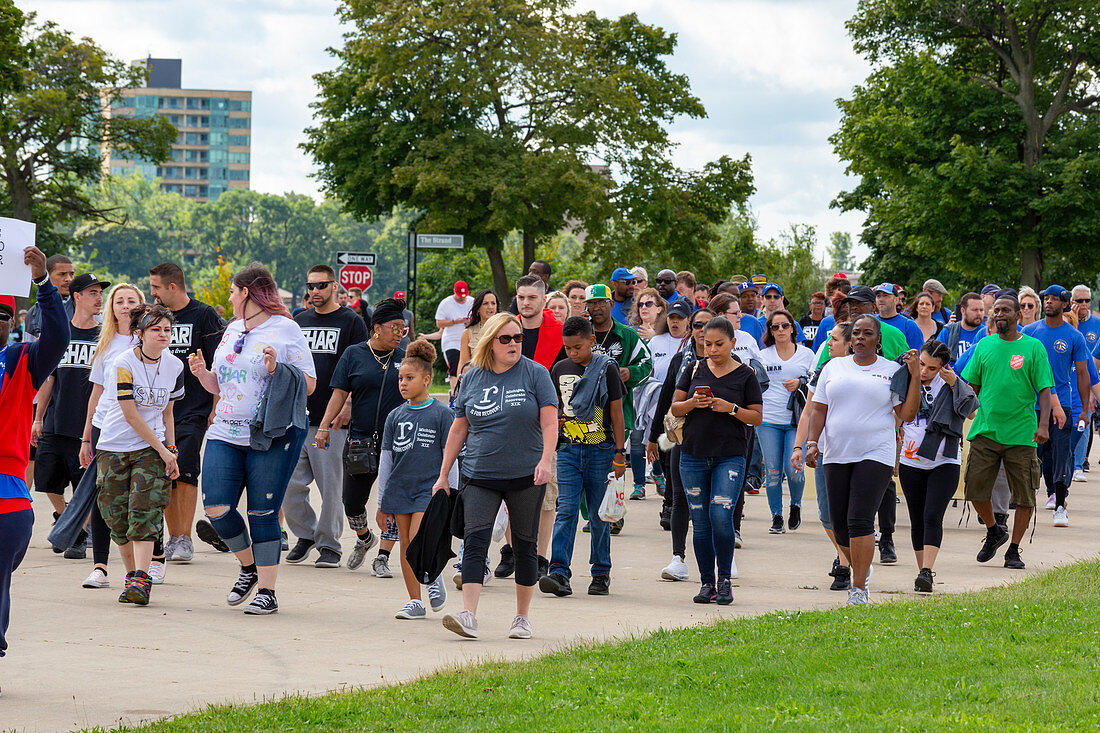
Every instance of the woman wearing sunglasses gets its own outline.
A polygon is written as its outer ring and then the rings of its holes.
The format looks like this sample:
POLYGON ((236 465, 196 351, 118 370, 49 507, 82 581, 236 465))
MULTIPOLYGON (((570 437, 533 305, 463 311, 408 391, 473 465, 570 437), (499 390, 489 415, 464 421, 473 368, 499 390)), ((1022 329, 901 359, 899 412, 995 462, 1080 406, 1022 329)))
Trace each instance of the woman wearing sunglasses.
MULTIPOLYGON (((653 372, 647 380, 634 388, 633 400, 635 417, 635 425, 629 445, 631 471, 634 478, 634 489, 629 499, 640 500, 645 499, 645 480, 647 464, 645 437, 649 433, 659 394, 671 359, 677 353, 685 338, 686 324, 681 316, 677 337, 670 336, 669 329, 667 303, 654 288, 645 288, 636 294, 632 311, 628 323, 649 346, 653 362, 653 372)), ((652 474, 662 496, 665 488, 665 480, 660 462, 653 462, 652 474)))
POLYGON ((1019 291, 1019 301, 1021 309, 1021 316, 1019 322, 1019 326, 1021 329, 1025 326, 1036 322, 1042 318, 1040 298, 1031 286, 1023 286, 1019 291))
POLYGON ((801 409, 792 410, 793 392, 802 391, 802 405, 805 399, 805 384, 814 369, 814 355, 811 350, 795 342, 795 319, 786 310, 775 310, 768 316, 763 339, 765 348, 760 352, 760 359, 767 371, 769 379, 767 388, 763 394, 763 420, 758 430, 766 468, 766 490, 772 519, 771 534, 785 533, 783 513, 783 499, 782 484, 785 475, 790 496, 788 528, 793 531, 801 527, 801 503, 805 481, 804 471, 794 469, 787 461, 795 446, 795 436, 801 409))
MULTIPOLYGON (((212 537, 198 529, 200 538, 212 543, 219 538, 241 563, 240 573, 226 600, 233 607, 244 602, 258 585, 258 593, 244 612, 253 615, 267 615, 279 610, 274 591, 282 545, 278 513, 308 430, 291 425, 282 436, 273 438, 267 451, 253 447, 251 427, 278 366, 285 365, 303 373, 308 395, 317 385, 312 354, 303 333, 282 302, 270 272, 259 263, 252 263, 234 276, 228 296, 236 318, 228 325, 208 370, 200 352, 189 355, 189 368, 206 390, 219 397, 207 438, 202 467, 202 493, 205 514, 218 536, 212 537), (243 492, 247 492, 247 526, 237 507, 243 492)), ((288 407, 288 413, 306 415, 305 394, 298 403, 288 407)))
MULTIPOLYGON (((348 443, 352 445, 367 443, 380 455, 384 425, 389 414, 404 402, 398 388, 398 369, 406 352, 399 348, 406 332, 403 300, 385 299, 375 307, 371 321, 370 337, 368 341, 350 346, 341 356, 335 368, 331 382, 333 392, 316 434, 316 447, 327 450, 331 425, 350 396, 352 401, 351 420, 348 426, 348 443)), ((349 570, 357 570, 363 563, 367 553, 379 540, 372 530, 366 507, 378 472, 354 473, 345 471, 342 497, 349 524, 357 536, 356 544, 349 556, 347 566, 349 570)), ((374 574, 389 577, 388 554, 393 542, 383 543, 382 561, 375 560, 374 574)))
POLYGON ((455 418, 448 435, 443 460, 433 492, 453 489, 448 476, 461 450, 464 456, 460 464, 464 511, 465 541, 461 565, 463 610, 443 617, 444 627, 465 638, 479 637, 476 613, 485 575, 485 565, 494 522, 502 502, 507 506, 515 565, 517 612, 507 636, 518 640, 532 637, 529 608, 538 575, 537 543, 540 513, 557 443, 559 399, 547 368, 522 355, 524 335, 520 321, 509 313, 498 313, 487 321, 472 359, 473 367, 465 374, 455 405, 455 418))

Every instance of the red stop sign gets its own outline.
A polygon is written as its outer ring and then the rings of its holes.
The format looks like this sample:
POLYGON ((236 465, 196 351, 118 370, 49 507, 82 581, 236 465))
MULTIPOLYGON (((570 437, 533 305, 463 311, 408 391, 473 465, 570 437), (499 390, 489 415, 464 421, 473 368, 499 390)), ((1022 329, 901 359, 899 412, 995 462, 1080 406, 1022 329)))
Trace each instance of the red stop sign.
POLYGON ((369 266, 363 265, 345 265, 340 268, 339 277, 340 285, 346 289, 359 288, 364 291, 370 288, 372 283, 372 272, 369 266))

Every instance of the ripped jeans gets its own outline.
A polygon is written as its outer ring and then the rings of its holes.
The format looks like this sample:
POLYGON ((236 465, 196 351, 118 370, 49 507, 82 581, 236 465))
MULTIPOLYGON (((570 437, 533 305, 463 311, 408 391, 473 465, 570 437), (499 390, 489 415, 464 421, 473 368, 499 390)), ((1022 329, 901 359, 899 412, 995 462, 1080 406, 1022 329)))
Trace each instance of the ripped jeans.
POLYGON ((284 436, 273 440, 269 450, 261 451, 215 439, 208 440, 204 452, 202 470, 202 502, 208 518, 219 536, 234 553, 251 548, 258 566, 272 566, 280 564, 281 538, 278 515, 290 479, 296 466, 307 431, 291 427, 284 436), (242 495, 247 490, 247 527, 237 508, 242 495), (229 507, 223 514, 212 516, 210 508, 223 506, 229 507))
POLYGON ((733 515, 742 489, 746 462, 744 456, 724 457, 697 457, 681 451, 679 467, 681 481, 688 505, 693 526, 693 545, 702 584, 714 584, 717 579, 730 578, 734 547, 733 515))

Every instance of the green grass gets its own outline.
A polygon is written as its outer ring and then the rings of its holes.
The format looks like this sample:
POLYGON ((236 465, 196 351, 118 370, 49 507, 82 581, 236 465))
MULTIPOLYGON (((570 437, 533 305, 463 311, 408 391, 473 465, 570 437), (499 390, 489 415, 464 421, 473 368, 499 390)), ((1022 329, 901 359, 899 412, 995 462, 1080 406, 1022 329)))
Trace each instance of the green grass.
POLYGON ((407 684, 314 697, 294 697, 253 707, 212 706, 201 712, 127 731, 374 731, 683 730, 688 731, 781 729, 794 730, 1033 730, 1098 729, 1100 715, 1100 561, 1091 561, 1049 572, 1013 586, 971 594, 882 603, 865 608, 800 613, 784 612, 567 650, 527 662, 486 664, 443 672, 407 684))

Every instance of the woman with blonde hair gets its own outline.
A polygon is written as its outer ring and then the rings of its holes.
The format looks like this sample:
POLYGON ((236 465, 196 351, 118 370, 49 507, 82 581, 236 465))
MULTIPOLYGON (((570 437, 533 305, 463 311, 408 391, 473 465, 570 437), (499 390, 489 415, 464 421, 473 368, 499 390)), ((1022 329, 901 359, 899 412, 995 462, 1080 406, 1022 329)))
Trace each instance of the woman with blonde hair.
POLYGON ((465 526, 465 543, 461 565, 463 610, 443 617, 444 627, 466 638, 478 638, 477 607, 485 576, 485 564, 495 518, 502 502, 507 506, 515 561, 517 611, 508 638, 529 639, 532 633, 528 612, 538 574, 537 542, 541 507, 557 442, 557 394, 547 369, 522 354, 523 330, 519 319, 508 313, 499 313, 487 321, 455 402, 455 418, 449 432, 439 475, 431 491, 452 490, 449 474, 460 452, 465 448, 460 466, 465 526))
POLYGON ((556 318, 563 323, 570 316, 571 306, 569 300, 562 291, 558 290, 550 293, 546 297, 546 308, 550 309, 556 318))
POLYGON ((646 288, 635 294, 633 307, 628 320, 628 325, 633 326, 640 336, 647 342, 656 335, 667 332, 667 303, 654 288, 646 288))
POLYGON ((1035 290, 1029 286, 1021 286, 1018 292, 1018 299, 1021 309, 1021 314, 1019 325, 1021 329, 1025 326, 1034 323, 1042 318, 1042 305, 1039 297, 1035 290))

